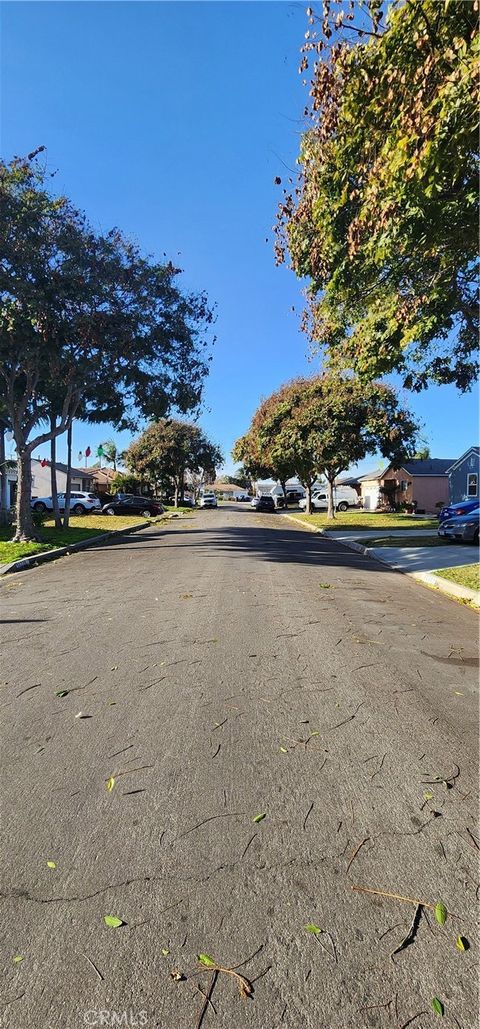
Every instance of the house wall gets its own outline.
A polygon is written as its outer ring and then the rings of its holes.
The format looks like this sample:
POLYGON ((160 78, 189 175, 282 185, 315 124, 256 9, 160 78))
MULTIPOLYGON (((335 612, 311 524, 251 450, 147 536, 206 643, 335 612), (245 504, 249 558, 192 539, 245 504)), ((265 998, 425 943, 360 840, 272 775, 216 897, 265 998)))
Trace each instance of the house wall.
MULTIPOLYGON (((477 498, 479 494, 480 456, 478 453, 473 452, 466 454, 455 469, 448 475, 449 483, 449 503, 458 503, 468 498, 467 483, 467 478, 468 474, 477 473, 477 498)), ((472 495, 469 499, 473 499, 472 495)))
POLYGON ((418 509, 423 510, 427 513, 434 513, 438 512, 437 504, 444 504, 448 502, 449 482, 446 474, 439 475, 415 476, 410 475, 404 468, 394 470, 389 468, 382 479, 383 484, 392 481, 399 483, 394 495, 396 503, 416 503, 418 509), (405 490, 400 489, 402 481, 408 484, 405 490))
POLYGON ((376 479, 374 480, 367 480, 360 483, 360 495, 363 502, 363 506, 365 510, 376 510, 379 504, 380 497, 379 490, 380 482, 376 479))
MULTIPOLYGON (((32 459, 32 497, 46 497, 51 496, 51 470, 49 464, 42 468, 40 461, 32 459)), ((88 491, 91 486, 91 478, 87 476, 83 476, 80 470, 72 469, 72 473, 71 486, 72 490, 88 491)), ((66 487, 66 473, 57 468, 57 488, 59 493, 64 492, 66 487)))

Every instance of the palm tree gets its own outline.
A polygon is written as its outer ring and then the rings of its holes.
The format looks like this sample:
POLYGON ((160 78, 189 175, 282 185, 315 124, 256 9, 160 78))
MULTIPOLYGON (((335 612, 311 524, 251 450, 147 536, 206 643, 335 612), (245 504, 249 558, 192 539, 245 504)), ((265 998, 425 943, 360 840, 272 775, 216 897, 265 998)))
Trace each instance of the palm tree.
POLYGON ((108 462, 112 463, 114 471, 117 471, 117 463, 123 460, 124 452, 119 450, 114 440, 110 439, 100 444, 103 448, 105 458, 108 462))

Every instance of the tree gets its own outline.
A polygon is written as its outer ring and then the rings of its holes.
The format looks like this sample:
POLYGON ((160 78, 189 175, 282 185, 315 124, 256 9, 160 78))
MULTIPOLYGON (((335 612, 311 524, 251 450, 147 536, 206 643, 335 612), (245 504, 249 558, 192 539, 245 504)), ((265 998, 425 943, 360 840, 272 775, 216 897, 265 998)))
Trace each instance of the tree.
POLYGON ((113 465, 113 470, 117 472, 117 465, 118 461, 122 461, 124 456, 123 452, 119 450, 114 440, 110 439, 101 444, 105 458, 109 462, 113 465))
POLYGON ((136 441, 130 445, 125 454, 125 460, 128 468, 141 478, 147 480, 157 492, 162 486, 167 489, 170 483, 175 495, 175 507, 183 498, 186 472, 196 475, 200 473, 214 475, 216 466, 223 463, 223 457, 218 447, 210 441, 199 427, 183 421, 172 419, 161 419, 150 424, 136 441))
POLYGON ((305 317, 315 350, 325 348, 337 366, 352 366, 365 380, 399 369, 408 388, 423 389, 431 380, 467 390, 475 379, 478 338, 477 271, 478 80, 476 76, 479 41, 476 0, 394 0, 389 4, 374 0, 363 4, 326 0, 322 20, 309 8, 309 25, 300 68, 305 73, 314 53, 309 105, 305 112, 311 123, 301 141, 299 181, 293 193, 286 189, 278 213, 276 256, 281 263, 288 248, 295 273, 309 280, 310 313, 305 317))
POLYGON ((145 417, 162 417, 173 407, 184 413, 198 407, 208 366, 205 359, 206 335, 213 317, 204 294, 184 294, 175 281, 179 271, 170 263, 161 265, 147 258, 116 229, 102 235, 91 230, 83 216, 63 197, 52 197, 46 186, 47 176, 31 154, 28 159, 0 165, 0 223, 2 254, 0 265, 0 382, 5 408, 13 428, 18 458, 17 539, 36 539, 30 508, 31 476, 30 455, 35 448, 69 430, 75 416, 101 422, 106 420, 121 428, 135 425, 139 413, 145 417))
POLYGON ((426 460, 430 459, 430 449, 427 445, 417 450, 414 455, 414 459, 422 460, 426 460))
POLYGON ((248 433, 256 440, 259 454, 265 445, 273 460, 278 452, 296 474, 306 489, 307 497, 307 513, 310 513, 312 487, 319 474, 324 474, 328 485, 328 518, 334 518, 334 482, 339 474, 360 461, 369 453, 380 451, 384 457, 398 464, 413 452, 417 431, 416 423, 408 411, 401 407, 395 392, 390 386, 377 382, 366 384, 349 375, 329 372, 310 378, 298 378, 280 389, 259 408, 248 433))

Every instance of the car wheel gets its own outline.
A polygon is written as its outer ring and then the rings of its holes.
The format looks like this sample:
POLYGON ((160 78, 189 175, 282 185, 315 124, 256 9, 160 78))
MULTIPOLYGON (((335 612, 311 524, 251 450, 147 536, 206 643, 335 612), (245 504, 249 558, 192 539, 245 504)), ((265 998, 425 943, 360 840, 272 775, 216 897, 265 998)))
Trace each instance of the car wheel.
POLYGON ((479 530, 477 529, 474 534, 473 539, 473 544, 476 546, 480 545, 479 544, 479 530))
POLYGON ((340 502, 337 506, 337 510, 341 512, 344 512, 348 510, 348 504, 345 502, 340 502))
POLYGON ((87 512, 84 506, 80 504, 76 504, 73 508, 73 514, 78 515, 83 515, 87 512))
POLYGON ((103 513, 106 515, 112 516, 115 515, 115 512, 113 508, 111 507, 107 507, 103 513))
POLYGON ((142 511, 141 514, 144 518, 148 518, 152 515, 151 514, 150 510, 146 509, 142 511))
POLYGON ((38 502, 34 504, 34 511, 38 513, 43 513, 47 510, 46 505, 42 502, 38 502))

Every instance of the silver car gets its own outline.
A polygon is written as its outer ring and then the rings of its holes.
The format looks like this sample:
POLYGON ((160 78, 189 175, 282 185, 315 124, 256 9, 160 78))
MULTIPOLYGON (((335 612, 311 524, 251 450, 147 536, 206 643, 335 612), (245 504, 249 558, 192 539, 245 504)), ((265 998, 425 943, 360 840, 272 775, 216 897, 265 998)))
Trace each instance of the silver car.
POLYGON ((438 534, 441 538, 454 540, 478 545, 479 541, 480 507, 467 514, 461 515, 446 519, 440 523, 438 530, 438 534))

